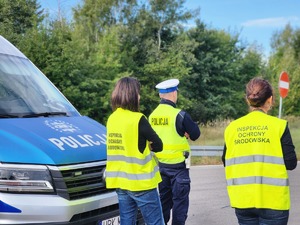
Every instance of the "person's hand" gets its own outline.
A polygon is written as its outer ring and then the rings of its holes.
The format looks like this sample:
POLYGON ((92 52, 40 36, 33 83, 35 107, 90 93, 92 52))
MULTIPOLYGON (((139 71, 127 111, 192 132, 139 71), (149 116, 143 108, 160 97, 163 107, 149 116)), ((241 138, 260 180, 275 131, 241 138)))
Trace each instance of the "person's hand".
POLYGON ((186 132, 185 131, 184 135, 188 140, 189 138, 189 134, 186 132))
POLYGON ((151 146, 152 142, 149 142, 148 145, 149 149, 152 150, 152 144, 151 146))

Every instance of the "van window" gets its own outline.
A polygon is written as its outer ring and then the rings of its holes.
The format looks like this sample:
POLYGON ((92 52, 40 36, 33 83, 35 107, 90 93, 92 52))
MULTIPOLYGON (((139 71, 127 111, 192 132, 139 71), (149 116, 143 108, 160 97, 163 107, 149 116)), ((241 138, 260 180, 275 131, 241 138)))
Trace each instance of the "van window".
POLYGON ((74 116, 80 116, 78 112, 71 104, 47 78, 43 73, 39 70, 26 58, 18 57, 4 54, 0 54, 0 118, 21 117, 53 116, 57 115, 74 116))

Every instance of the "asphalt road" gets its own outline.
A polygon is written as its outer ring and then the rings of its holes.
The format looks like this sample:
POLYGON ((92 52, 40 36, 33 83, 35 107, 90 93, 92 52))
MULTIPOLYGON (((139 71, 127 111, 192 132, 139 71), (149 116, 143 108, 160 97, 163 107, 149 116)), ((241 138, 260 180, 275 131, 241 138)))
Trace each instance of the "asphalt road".
MULTIPOLYGON (((190 170, 190 174, 192 182, 190 197, 190 205, 188 217, 186 224, 191 225, 238 225, 233 209, 230 207, 226 187, 224 169, 222 165, 218 166, 192 166, 190 170)), ((289 171, 289 175, 291 194, 291 207, 289 221, 289 225, 300 225, 300 165, 298 165, 296 169, 292 171, 289 171)))

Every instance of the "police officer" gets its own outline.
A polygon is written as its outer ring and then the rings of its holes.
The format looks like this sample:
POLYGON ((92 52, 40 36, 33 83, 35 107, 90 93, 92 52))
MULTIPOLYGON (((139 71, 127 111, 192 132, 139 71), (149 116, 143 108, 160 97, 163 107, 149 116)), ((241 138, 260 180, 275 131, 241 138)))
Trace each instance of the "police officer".
POLYGON ((159 185, 160 198, 161 200, 165 224, 167 224, 170 219, 171 209, 172 211, 172 225, 184 225, 187 218, 189 203, 190 181, 188 163, 190 159, 190 149, 187 138, 194 141, 200 137, 200 130, 198 125, 192 120, 190 115, 186 112, 177 108, 176 107, 179 79, 170 79, 157 84, 156 87, 159 91, 159 95, 161 99, 160 103, 154 111, 150 114, 149 119, 150 124, 162 140, 163 142, 163 151, 155 154, 159 162, 159 167, 162 178, 162 182, 159 185))
POLYGON ((222 158, 224 162, 227 185, 227 189, 230 200, 230 204, 234 208, 239 224, 244 225, 248 224, 255 225, 286 225, 288 222, 290 203, 289 183, 287 170, 292 170, 296 168, 297 164, 297 159, 287 121, 266 114, 271 108, 273 104, 273 91, 269 82, 261 78, 257 77, 250 80, 246 87, 246 98, 250 108, 250 113, 232 122, 225 130, 225 145, 222 158))

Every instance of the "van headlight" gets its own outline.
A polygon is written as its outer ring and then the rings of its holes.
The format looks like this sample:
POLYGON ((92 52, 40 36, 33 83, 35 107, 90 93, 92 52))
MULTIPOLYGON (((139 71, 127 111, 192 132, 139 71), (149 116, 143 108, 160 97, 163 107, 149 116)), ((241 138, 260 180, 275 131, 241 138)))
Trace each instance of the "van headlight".
POLYGON ((38 165, 32 165, 10 164, 0 164, 0 192, 24 193, 54 193, 51 176, 49 171, 46 166, 38 165))

